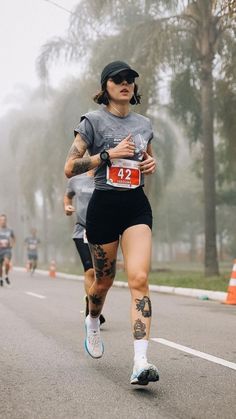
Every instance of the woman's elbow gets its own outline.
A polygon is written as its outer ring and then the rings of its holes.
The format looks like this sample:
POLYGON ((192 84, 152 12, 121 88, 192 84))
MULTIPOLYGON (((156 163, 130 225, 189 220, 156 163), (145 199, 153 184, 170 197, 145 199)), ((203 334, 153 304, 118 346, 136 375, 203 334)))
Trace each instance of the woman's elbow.
POLYGON ((71 166, 67 161, 64 167, 64 171, 65 175, 67 178, 71 178, 73 175, 71 168, 71 166))

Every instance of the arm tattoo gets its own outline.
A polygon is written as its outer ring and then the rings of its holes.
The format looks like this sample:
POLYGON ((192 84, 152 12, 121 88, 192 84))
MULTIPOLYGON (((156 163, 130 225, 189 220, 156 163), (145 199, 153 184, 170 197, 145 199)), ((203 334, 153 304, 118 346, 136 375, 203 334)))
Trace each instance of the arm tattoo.
POLYGON ((152 313, 151 302, 148 296, 145 296, 141 299, 137 299, 135 300, 136 304, 136 308, 137 310, 142 312, 143 317, 147 318, 150 317, 151 317, 152 313))
POLYGON ((72 174, 74 175, 78 175, 86 172, 93 168, 92 167, 92 166, 90 157, 84 157, 86 158, 78 159, 74 160, 74 162, 72 170, 72 174))
POLYGON ((72 170, 71 171, 73 175, 78 175, 86 172, 92 168, 91 158, 87 156, 83 157, 87 149, 87 145, 80 136, 77 136, 74 141, 69 151, 66 161, 70 160, 73 164, 72 170))
POLYGON ((146 335, 146 325, 139 319, 137 319, 134 324, 134 331, 133 335, 135 339, 139 340, 144 338, 146 335))
POLYGON ((74 142, 71 147, 67 156, 67 160, 71 158, 74 158, 72 159, 82 157, 78 149, 74 144, 74 142))

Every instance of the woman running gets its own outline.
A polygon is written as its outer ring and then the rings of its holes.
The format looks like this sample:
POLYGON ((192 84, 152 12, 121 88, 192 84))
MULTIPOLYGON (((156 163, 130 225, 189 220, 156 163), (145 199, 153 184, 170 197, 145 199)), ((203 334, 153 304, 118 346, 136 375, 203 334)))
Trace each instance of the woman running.
POLYGON ((151 142, 153 135, 151 124, 148 118, 130 111, 130 104, 134 105, 140 103, 140 97, 135 80, 140 75, 126 63, 121 61, 114 61, 105 66, 101 74, 101 90, 94 98, 96 103, 105 105, 98 110, 90 112, 84 115, 75 131, 75 140, 69 152, 65 166, 65 175, 71 177, 95 168, 95 189, 88 206, 86 223, 87 237, 92 250, 96 278, 89 291, 89 313, 85 320, 86 332, 85 347, 90 356, 94 358, 102 357, 104 350, 99 327, 99 316, 102 310, 108 290, 112 285, 116 271, 116 263, 118 247, 120 241, 131 297, 131 321, 134 340, 134 365, 130 383, 135 384, 146 385, 150 382, 159 380, 158 369, 147 361, 147 352, 151 318, 152 312, 149 294, 148 277, 150 268, 152 237, 152 211, 148 200, 143 190, 144 182, 144 176, 154 173, 156 166, 152 151, 151 142), (90 156, 83 156, 87 150, 90 156))

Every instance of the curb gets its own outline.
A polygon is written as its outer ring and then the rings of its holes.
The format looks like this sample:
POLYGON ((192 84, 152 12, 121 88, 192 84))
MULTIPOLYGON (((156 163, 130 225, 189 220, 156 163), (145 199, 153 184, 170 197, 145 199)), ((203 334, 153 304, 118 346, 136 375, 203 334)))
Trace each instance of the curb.
MULTIPOLYGON (((149 287, 150 291, 155 292, 185 296, 202 299, 203 300, 210 300, 224 302, 227 296, 227 292, 214 291, 208 290, 188 288, 175 287, 167 286, 162 286, 154 285, 150 284, 149 287)), ((57 272, 56 275, 57 278, 84 281, 84 276, 80 275, 68 274, 60 272, 57 272)), ((128 283, 121 281, 114 281, 113 286, 120 288, 128 288, 128 283)), ((44 270, 37 269, 37 273, 38 273, 44 276, 49 276, 48 271, 44 270)), ((25 272, 25 268, 19 267, 14 267, 14 271, 25 272)))

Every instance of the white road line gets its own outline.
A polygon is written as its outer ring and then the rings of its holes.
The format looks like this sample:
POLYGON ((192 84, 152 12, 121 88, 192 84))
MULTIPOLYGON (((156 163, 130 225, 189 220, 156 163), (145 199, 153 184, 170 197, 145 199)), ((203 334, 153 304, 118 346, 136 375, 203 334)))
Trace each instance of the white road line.
POLYGON ((236 370, 236 363, 231 362, 211 355, 197 350, 192 349, 187 347, 168 340, 161 338, 154 338, 150 339, 152 340, 159 343, 179 350, 196 356, 207 360, 224 366, 230 368, 234 370, 236 370))
POLYGON ((47 297, 45 296, 31 292, 25 292, 25 294, 35 297, 40 299, 44 299, 47 297))

